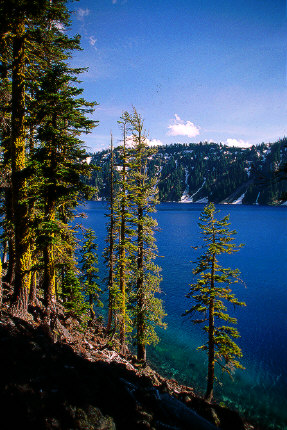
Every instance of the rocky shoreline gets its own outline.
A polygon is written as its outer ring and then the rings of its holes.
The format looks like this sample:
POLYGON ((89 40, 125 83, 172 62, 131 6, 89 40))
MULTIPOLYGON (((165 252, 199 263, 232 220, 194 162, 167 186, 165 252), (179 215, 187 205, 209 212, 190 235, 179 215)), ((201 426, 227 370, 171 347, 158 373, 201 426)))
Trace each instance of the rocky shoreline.
POLYGON ((30 308, 29 317, 24 320, 11 315, 7 307, 2 307, 0 325, 1 364, 2 376, 0 385, 1 425, 2 430, 25 428, 38 430, 43 429, 64 429, 97 430, 131 429, 210 430, 218 428, 225 430, 243 430, 262 429, 243 421, 237 413, 215 404, 209 404, 195 394, 192 388, 178 384, 177 381, 164 378, 145 364, 137 361, 133 355, 123 356, 110 347, 101 325, 95 325, 87 330, 83 331, 78 321, 60 311, 53 328, 46 326, 42 321, 40 307, 30 308))

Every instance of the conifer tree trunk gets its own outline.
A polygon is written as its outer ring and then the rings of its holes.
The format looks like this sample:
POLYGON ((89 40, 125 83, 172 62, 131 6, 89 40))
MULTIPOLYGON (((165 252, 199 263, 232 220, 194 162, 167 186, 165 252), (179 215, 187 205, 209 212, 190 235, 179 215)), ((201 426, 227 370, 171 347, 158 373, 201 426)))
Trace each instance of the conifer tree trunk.
MULTIPOLYGON (((5 227, 5 233, 10 233, 10 236, 8 240, 8 254, 9 256, 8 261, 8 265, 6 273, 3 279, 3 281, 10 285, 14 285, 15 273, 15 246, 14 233, 11 228, 8 227, 7 230, 5 227)), ((5 215, 8 226, 12 221, 12 203, 11 188, 5 190, 5 215)))
POLYGON ((46 310, 48 314, 50 314, 52 305, 55 301, 55 279, 54 256, 54 250, 52 244, 48 244, 45 248, 43 253, 44 259, 44 277, 43 281, 44 297, 46 310))
MULTIPOLYGON (((214 305, 213 292, 214 288, 215 262, 215 254, 213 254, 212 261, 211 277, 210 290, 210 297, 211 295, 209 306, 209 329, 208 334, 209 338, 208 343, 208 367, 207 384, 207 388, 205 396, 205 399, 209 402, 213 399, 213 392, 215 364, 215 354, 214 331, 215 328, 214 323, 214 305)), ((213 243, 215 240, 213 237, 213 243)))
POLYGON ((120 250, 119 254, 120 264, 119 276, 120 276, 119 282, 121 298, 121 310, 120 333, 120 342, 123 355, 125 352, 126 330, 126 255, 125 251, 126 243, 126 151, 125 144, 126 136, 125 123, 124 128, 123 163, 123 186, 122 193, 121 210, 120 233, 120 250))
MULTIPOLYGON (((43 250, 44 266, 44 275, 43 279, 44 299, 46 316, 48 324, 50 323, 50 316, 54 308, 56 296, 56 280, 54 254, 54 245, 53 241, 55 235, 53 231, 50 231, 51 227, 55 220, 56 216, 55 198, 56 192, 56 187, 55 182, 57 165, 56 158, 56 142, 52 138, 51 146, 49 153, 50 164, 49 168, 50 172, 50 182, 47 188, 47 193, 45 199, 45 220, 48 227, 48 231, 45 245, 43 250)), ((52 120, 53 129, 57 127, 56 115, 53 115, 52 120)))
POLYGON ((89 305, 90 319, 90 323, 92 323, 95 319, 96 315, 94 309, 94 298, 93 294, 89 294, 89 303, 90 307, 89 305))
POLYGON ((30 276, 31 258, 29 228, 29 214, 27 200, 26 183, 24 174, 25 164, 25 94, 25 21, 24 16, 20 16, 15 31, 15 35, 13 43, 12 85, 12 111, 11 126, 12 130, 11 137, 12 184, 13 223, 15 234, 15 271, 14 294, 14 312, 20 315, 24 315, 27 311, 28 303, 28 293, 30 285, 30 276))
POLYGON ((0 308, 2 305, 3 297, 2 282, 2 263, 0 258, 0 308))
POLYGON ((122 202, 121 213, 120 239, 120 251, 119 255, 120 261, 120 277, 119 281, 121 297, 121 311, 120 334, 120 342, 123 353, 125 349, 125 341, 126 329, 125 325, 126 315, 126 289, 125 268, 126 264, 125 263, 125 257, 126 259, 125 250, 125 232, 126 228, 125 211, 125 204, 122 202))
POLYGON ((130 151, 131 156, 129 160, 129 182, 128 186, 129 194, 129 201, 131 201, 131 211, 132 215, 130 224, 136 238, 136 249, 131 248, 131 257, 135 259, 134 280, 133 291, 136 302, 132 314, 134 321, 134 328, 136 329, 137 359, 146 361, 146 345, 157 342, 158 338, 155 329, 155 325, 163 325, 162 320, 164 313, 161 300, 154 296, 156 292, 160 293, 159 285, 160 281, 159 273, 160 268, 152 262, 156 257, 156 247, 154 243, 153 229, 158 224, 147 214, 155 210, 154 206, 156 202, 156 185, 154 181, 149 179, 147 173, 147 165, 149 157, 155 152, 148 148, 147 141, 143 129, 143 121, 141 117, 133 107, 133 112, 131 115, 126 112, 124 115, 132 131, 133 145, 130 151))
POLYGON ((110 333, 113 318, 114 310, 114 230, 115 226, 114 217, 114 179, 113 174, 114 168, 113 145, 112 134, 111 137, 111 157, 110 180, 110 217, 109 252, 109 279, 108 283, 109 289, 108 312, 108 319, 106 331, 110 333))
POLYGON ((230 374, 237 368, 244 369, 236 357, 242 357, 241 349, 236 344, 233 339, 239 338, 239 333, 234 327, 226 326, 226 323, 236 324, 237 320, 227 313, 227 308, 223 300, 228 302, 234 306, 245 306, 245 302, 241 302, 235 297, 229 285, 241 282, 239 269, 224 268, 220 265, 217 256, 226 253, 231 254, 237 252, 243 245, 238 246, 232 242, 236 233, 234 230, 229 230, 229 214, 222 219, 217 219, 213 216, 217 213, 213 203, 209 203, 204 209, 200 216, 199 226, 202 231, 205 252, 197 258, 197 265, 193 270, 193 274, 199 278, 190 285, 190 291, 186 297, 191 298, 193 302, 192 307, 183 314, 190 315, 194 313, 198 313, 204 316, 200 319, 196 316, 191 318, 194 324, 204 324, 203 330, 207 333, 208 339, 206 343, 200 347, 207 351, 208 357, 207 384, 205 398, 209 403, 212 400, 215 375, 215 363, 220 364, 223 369, 230 374), (218 327, 219 320, 224 320, 224 325, 218 327), (206 321, 208 321, 208 326, 206 327, 206 321))
POLYGON ((29 296, 29 302, 30 304, 35 306, 37 302, 37 272, 33 272, 31 276, 31 282, 29 296))
POLYGON ((10 154, 11 152, 9 135, 5 132, 4 136, 2 132, 2 137, 4 145, 4 165, 8 172, 6 185, 4 194, 5 208, 5 217, 4 230, 5 238, 7 238, 7 242, 8 264, 6 273, 3 279, 8 285, 13 285, 15 277, 15 239, 13 227, 13 210, 12 195, 11 172, 11 158, 10 154))
MULTIPOLYGON (((137 310, 138 308, 137 317, 137 358, 140 360, 146 360, 146 347, 144 341, 143 342, 145 331, 144 304, 144 277, 143 273, 144 269, 144 253, 143 220, 144 216, 142 204, 142 196, 138 202, 137 216, 138 234, 138 245, 137 268, 138 272, 137 277, 137 310)), ((142 191, 144 187, 144 179, 141 179, 142 171, 141 134, 141 130, 139 127, 138 132, 138 141, 140 153, 140 158, 138 167, 139 171, 138 188, 142 191)))
POLYGON ((9 245, 8 240, 7 240, 3 242, 3 249, 2 264, 2 268, 7 268, 7 264, 9 257, 8 251, 8 247, 9 245))
POLYGON ((54 247, 52 243, 47 243, 43 250, 44 268, 43 284, 44 294, 45 311, 46 313, 47 321, 49 324, 51 312, 53 309, 55 302, 56 289, 55 280, 55 274, 54 251, 54 247))
POLYGON ((208 346, 209 344, 208 357, 208 370, 207 389, 206 393, 205 398, 207 401, 211 401, 213 397, 214 372, 215 365, 214 354, 214 307, 213 300, 211 300, 209 307, 209 339, 208 346))
POLYGON ((139 204, 138 211, 138 248, 137 267, 138 271, 137 282, 137 307, 138 311, 137 316, 137 358, 140 360, 146 360, 146 347, 143 341, 145 330, 144 307, 144 293, 143 286, 144 280, 143 276, 144 264, 144 251, 143 228, 143 208, 139 204))
MULTIPOLYGON (((5 240, 5 250, 9 256, 7 269, 3 280, 10 285, 12 285, 14 281, 15 269, 15 252, 14 233, 12 229, 12 212, 13 214, 12 205, 11 174, 11 151, 10 142, 11 134, 9 119, 8 111, 10 115, 10 100, 11 95, 8 74, 8 62, 3 59, 1 66, 1 78, 4 90, 3 98, 4 98, 3 102, 5 107, 2 113, 1 141, 4 149, 3 159, 6 172, 6 181, 4 195, 5 221, 3 225, 5 240)), ((1 35, 1 47, 5 43, 3 35, 1 35)))
MULTIPOLYGON (((37 303, 37 272, 33 271, 31 275, 31 281, 29 297, 29 303, 35 306, 37 303)), ((31 123, 29 129, 29 152, 31 156, 35 148, 35 124, 31 123)), ((37 254, 36 245, 34 241, 31 244, 31 270, 37 259, 37 254)), ((33 223, 35 221, 35 201, 31 200, 28 204, 29 204, 29 213, 33 223)), ((31 98, 34 98, 34 93, 35 92, 31 91, 31 98)))

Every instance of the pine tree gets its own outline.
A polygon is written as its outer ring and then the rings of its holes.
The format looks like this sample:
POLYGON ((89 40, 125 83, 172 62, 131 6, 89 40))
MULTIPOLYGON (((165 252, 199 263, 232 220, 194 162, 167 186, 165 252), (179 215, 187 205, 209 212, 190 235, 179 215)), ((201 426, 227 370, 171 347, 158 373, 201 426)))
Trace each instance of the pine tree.
MULTIPOLYGON (((27 311, 33 253, 31 224, 32 220, 29 196, 29 185, 27 181, 29 176, 29 154, 27 140, 30 132, 30 142, 32 142, 34 131, 33 125, 30 121, 33 115, 30 109, 30 101, 33 96, 33 88, 36 84, 37 80, 48 67, 51 60, 62 60, 68 57, 68 50, 78 46, 78 38, 70 39, 59 31, 56 24, 65 26, 69 24, 69 13, 66 7, 66 0, 43 1, 31 0, 22 0, 16 1, 0 0, 1 35, 1 61, 6 71, 11 70, 7 76, 10 83, 11 105, 11 129, 4 139, 9 144, 4 147, 6 159, 5 163, 6 169, 11 171, 11 193, 8 189, 5 196, 5 221, 4 225, 6 237, 11 232, 9 243, 9 270, 7 276, 8 281, 13 280, 13 271, 15 276, 14 285, 14 309, 16 313, 23 314, 27 311)), ((1 134, 3 139, 3 128, 1 134)))
POLYGON ((82 285, 82 292, 88 299, 89 303, 90 323, 94 320, 96 315, 94 309, 94 305, 101 308, 104 304, 100 301, 99 297, 102 291, 98 283, 98 260, 96 252, 97 252, 96 236, 92 229, 85 229, 83 234, 84 238, 84 241, 80 251, 81 253, 80 265, 82 274, 80 278, 82 285))
POLYGON ((88 175, 92 167, 85 163, 86 153, 82 147, 82 143, 77 136, 83 132, 89 132, 91 128, 95 126, 95 122, 86 118, 87 113, 91 113, 95 103, 86 102, 81 96, 82 90, 75 87, 76 77, 80 70, 69 69, 63 62, 51 65, 50 69, 43 77, 35 94, 35 102, 37 106, 37 117, 41 118, 41 123, 38 129, 37 138, 39 145, 34 151, 32 159, 37 173, 37 183, 34 187, 34 192, 40 201, 38 207, 42 213, 38 218, 38 230, 41 240, 41 249, 43 253, 43 263, 44 267, 43 284, 45 303, 47 315, 52 311, 56 293, 56 249, 65 249, 64 243, 72 239, 68 247, 70 255, 67 261, 73 261, 73 233, 69 229, 67 222, 73 217, 73 210, 78 204, 79 200, 90 192, 90 187, 86 185, 84 180, 88 175))
POLYGON ((0 258, 0 308, 2 305, 3 298, 2 283, 2 262, 0 258))
POLYGON ((160 292, 160 268, 154 262, 157 256, 157 249, 155 243, 154 232, 157 227, 157 222, 149 214, 155 211, 155 206, 157 199, 156 179, 148 179, 147 163, 150 156, 155 153, 154 149, 148 147, 146 137, 144 133, 143 122, 141 117, 134 108, 132 114, 125 112, 124 115, 132 133, 132 147, 130 151, 130 160, 128 180, 128 189, 132 215, 131 222, 131 226, 134 230, 134 256, 132 270, 133 274, 131 278, 134 282, 133 294, 131 294, 131 299, 134 297, 134 304, 131 300, 133 320, 136 331, 137 357, 141 360, 146 360, 146 346, 152 343, 158 343, 158 338, 155 329, 156 326, 165 326, 162 320, 165 315, 162 304, 162 300, 157 297, 160 292))
POLYGON ((13 222, 15 238, 15 271, 14 300, 16 304, 15 309, 20 314, 26 312, 28 304, 28 292, 30 285, 31 251, 29 225, 29 215, 27 201, 27 195, 26 178, 24 173, 26 165, 25 146, 25 85, 26 63, 25 38, 26 29, 25 26, 25 13, 21 9, 15 20, 13 44, 12 83, 12 104, 11 127, 11 156, 12 178, 12 206, 13 222))
MULTIPOLYGON (((83 294, 81 285, 79 277, 76 272, 75 267, 67 267, 63 274, 63 278, 61 282, 61 285, 64 292, 62 295, 65 299, 64 304, 65 308, 71 315, 80 319, 83 317, 86 318, 87 310, 88 307, 83 294)), ((86 323, 86 321, 83 322, 86 323)))
POLYGON ((127 196, 128 184, 127 180, 128 158, 126 147, 126 125, 127 121, 124 114, 120 121, 123 129, 122 165, 121 175, 119 183, 120 187, 117 199, 116 208, 117 206, 118 231, 119 235, 118 248, 118 278, 119 292, 118 296, 119 300, 119 328, 120 332, 119 334, 122 353, 125 354, 126 350, 126 333, 128 316, 127 315, 127 285, 128 275, 127 271, 129 242, 127 230, 128 228, 127 224, 129 219, 129 208, 127 196))
POLYGON ((218 326, 220 320, 233 324, 237 324, 237 319, 228 314, 225 302, 229 302, 234 306, 245 306, 245 303, 238 300, 232 292, 231 285, 240 281, 240 273, 238 269, 224 268, 219 264, 218 256, 225 253, 230 254, 237 252, 243 245, 236 246, 233 242, 236 231, 229 229, 229 215, 220 220, 215 219, 216 210, 213 203, 210 203, 203 211, 200 216, 199 226, 202 231, 205 252, 197 259, 197 265, 192 273, 199 278, 195 282, 191 284, 189 293, 187 295, 194 303, 191 308, 184 313, 184 315, 191 315, 193 323, 198 324, 207 323, 203 328, 208 337, 207 343, 198 348, 207 351, 208 356, 208 364, 207 387, 205 398, 210 402, 213 396, 213 390, 215 375, 215 363, 218 363, 224 371, 230 373, 236 368, 243 368, 237 358, 243 357, 241 350, 233 339, 240 337, 237 329, 231 326, 218 326), (198 312, 201 316, 198 320, 192 315, 198 312))
POLYGON ((115 279, 114 275, 115 257, 115 226, 114 203, 114 158, 113 139, 111 134, 110 161, 110 201, 109 212, 108 235, 108 240, 107 238, 108 246, 105 253, 109 273, 108 278, 108 292, 109 296, 108 301, 108 318, 106 330, 108 334, 111 329, 114 317, 115 309, 115 297, 116 293, 115 288, 115 279))
POLYGON ((11 36, 8 30, 10 24, 3 19, 0 32, 0 59, 1 63, 0 70, 1 70, 0 77, 0 136, 3 155, 1 162, 1 180, 4 190, 4 194, 2 211, 4 215, 4 219, 2 224, 3 230, 2 236, 5 259, 6 274, 3 280, 10 285, 14 282, 14 263, 15 247, 12 220, 12 206, 11 183, 11 165, 10 142, 9 140, 11 131, 11 46, 12 48, 11 36))

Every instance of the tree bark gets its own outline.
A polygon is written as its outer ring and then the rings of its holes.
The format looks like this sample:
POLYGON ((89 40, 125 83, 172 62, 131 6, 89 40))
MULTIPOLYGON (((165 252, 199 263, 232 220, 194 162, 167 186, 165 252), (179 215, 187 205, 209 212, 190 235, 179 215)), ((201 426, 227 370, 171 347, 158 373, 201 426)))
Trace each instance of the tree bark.
POLYGON ((50 317, 51 313, 54 309, 55 301, 55 278, 54 255, 54 246, 50 243, 45 246, 43 254, 44 260, 44 272, 43 283, 44 295, 45 313, 47 318, 47 322, 50 323, 50 317))
POLYGON ((209 403, 213 397, 214 373, 215 365, 215 354, 214 331, 214 300, 213 296, 214 285, 215 263, 215 256, 213 253, 212 262, 211 278, 210 291, 211 296, 209 306, 209 327, 208 334, 209 338, 208 343, 208 367, 207 388, 205 398, 209 403))
POLYGON ((35 271, 31 276, 31 283, 29 295, 29 304, 32 304, 30 305, 35 306, 37 303, 37 274, 35 271))
MULTIPOLYGON (((50 323, 50 316, 52 311, 54 311, 55 304, 56 298, 56 275, 55 271, 54 250, 54 246, 53 242, 55 234, 49 231, 48 235, 45 239, 46 242, 43 250, 44 266, 43 282, 44 296, 45 312, 48 324, 50 323)), ((51 224, 48 228, 50 229, 52 224, 55 220, 55 212, 54 193, 55 191, 53 183, 47 190, 45 206, 45 219, 49 226, 49 222, 51 224)), ((53 157, 52 155, 51 170, 54 171, 53 161, 53 157)))
POLYGON ((111 136, 111 159, 110 180, 111 184, 110 185, 110 217, 109 252, 109 277, 108 286, 109 290, 108 309, 108 320, 106 330, 107 333, 109 333, 111 329, 114 312, 114 252, 114 178, 113 172, 114 166, 113 151, 113 147, 112 134, 111 136))
POLYGON ((96 315, 94 309, 94 298, 93 294, 89 294, 89 298, 90 312, 90 323, 92 323, 95 319, 96 315))
MULTIPOLYGON (((15 273, 15 247, 14 232, 10 230, 9 230, 11 235, 8 241, 8 256, 9 256, 8 260, 8 264, 6 273, 3 279, 4 282, 10 285, 14 285, 15 273)), ((10 220, 12 217, 12 211, 8 216, 8 211, 9 199, 6 199, 6 194, 5 196, 5 200, 6 214, 7 219, 11 216, 10 220), (7 201, 8 205, 6 205, 7 201)), ((9 229, 5 229, 6 235, 9 229)))
POLYGON ((13 225, 15 236, 15 274, 13 306, 13 311, 18 315, 23 316, 26 314, 28 306, 28 294, 30 286, 31 251, 30 248, 29 215, 25 175, 25 163, 26 159, 25 148, 25 68, 25 20, 23 15, 19 20, 16 26, 13 44, 12 85, 12 109, 11 126, 12 130, 11 137, 12 182, 13 225))
POLYGON ((210 402, 212 400, 213 396, 214 375, 215 361, 214 337, 214 304, 212 299, 211 302, 209 306, 209 330, 208 353, 208 369, 207 388, 205 396, 205 399, 210 402))
POLYGON ((2 306, 3 298, 2 280, 2 263, 0 258, 0 307, 2 306))
POLYGON ((126 188, 125 184, 126 178, 126 162, 125 139, 126 139, 125 132, 125 126, 124 128, 124 142, 123 165, 123 187, 122 191, 121 214, 120 239, 120 252, 119 256, 120 262, 120 279, 119 279, 121 298, 121 308, 120 331, 120 343, 123 355, 126 351, 125 341, 126 335, 126 260, 125 250, 126 246, 126 188))
POLYGON ((137 267, 138 271, 137 282, 137 358, 140 360, 146 360, 146 348, 144 342, 145 329, 144 310, 144 295, 143 286, 144 288, 143 269, 144 246, 143 239, 143 210, 141 206, 139 206, 137 215, 138 219, 138 248, 137 267))
POLYGON ((8 257, 3 263, 3 267, 7 271, 2 280, 10 285, 13 285, 15 273, 15 253, 14 232, 12 226, 13 218, 12 220, 13 209, 12 205, 11 174, 11 123, 10 110, 11 112, 10 102, 11 100, 10 87, 8 75, 8 65, 7 61, 3 60, 1 66, 1 76, 4 92, 6 88, 6 96, 4 93, 2 102, 4 107, 1 113, 1 141, 4 149, 4 153, 3 157, 5 173, 5 180, 6 184, 4 192, 5 210, 5 221, 3 224, 4 236, 6 241, 5 246, 5 253, 8 257))

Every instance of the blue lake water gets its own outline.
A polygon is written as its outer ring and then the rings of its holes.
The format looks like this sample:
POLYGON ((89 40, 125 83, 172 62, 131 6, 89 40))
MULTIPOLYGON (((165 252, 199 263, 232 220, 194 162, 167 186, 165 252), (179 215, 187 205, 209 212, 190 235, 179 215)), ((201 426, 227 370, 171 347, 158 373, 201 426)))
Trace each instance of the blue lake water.
MULTIPOLYGON (((215 389, 215 398, 226 405, 239 410, 241 414, 245 415, 263 423, 272 429, 287 429, 287 270, 287 207, 242 206, 218 205, 221 217, 230 213, 231 228, 237 230, 236 243, 246 244, 238 253, 226 256, 221 261, 224 266, 237 268, 241 271, 244 284, 234 284, 234 291, 239 299, 246 302, 247 307, 238 309, 233 313, 238 319, 237 327, 241 335, 238 342, 244 354, 242 363, 247 370, 236 372, 232 381, 228 375, 222 376, 221 371, 217 369, 217 375, 221 383, 217 383, 215 389)), ((202 243, 197 222, 204 205, 198 204, 187 204, 165 203, 158 206, 158 211, 155 215, 161 229, 156 235, 159 254, 158 264, 162 267, 162 298, 165 302, 167 330, 160 331, 161 342, 155 347, 149 347, 148 356, 151 363, 158 371, 183 383, 193 386, 200 393, 204 393, 206 383, 207 361, 206 354, 195 349, 202 344, 203 336, 200 328, 180 315, 191 305, 185 297, 192 279, 192 262, 198 257, 192 247, 202 243)), ((106 204, 99 202, 88 202, 85 208, 88 218, 83 220, 83 224, 94 229, 98 237, 99 255, 103 251, 106 232, 106 204)))

